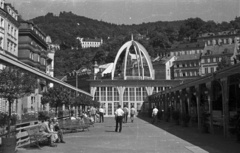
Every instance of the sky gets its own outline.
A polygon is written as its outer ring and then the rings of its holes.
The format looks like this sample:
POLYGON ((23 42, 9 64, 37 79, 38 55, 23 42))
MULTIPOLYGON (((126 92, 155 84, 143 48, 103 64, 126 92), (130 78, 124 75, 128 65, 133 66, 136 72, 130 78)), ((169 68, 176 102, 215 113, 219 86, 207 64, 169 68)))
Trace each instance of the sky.
POLYGON ((240 16, 240 0, 5 0, 6 3, 11 3, 22 17, 26 20, 34 18, 38 16, 43 16, 50 12, 54 13, 56 15, 63 11, 68 12, 70 11, 80 16, 84 16, 90 18, 105 21, 110 23, 121 24, 136 24, 159 21, 169 21, 182 20, 193 17, 191 18, 199 17, 205 21, 212 20, 218 23, 225 21, 230 22, 228 21, 234 20, 235 16, 240 16))

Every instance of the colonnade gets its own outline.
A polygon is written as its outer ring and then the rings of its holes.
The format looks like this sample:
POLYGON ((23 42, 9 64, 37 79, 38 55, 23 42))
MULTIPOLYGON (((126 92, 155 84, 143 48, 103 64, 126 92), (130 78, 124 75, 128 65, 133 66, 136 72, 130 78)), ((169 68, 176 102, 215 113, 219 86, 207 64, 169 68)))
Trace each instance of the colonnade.
MULTIPOLYGON (((208 75, 204 77, 194 80, 186 82, 172 88, 159 93, 149 96, 148 99, 149 106, 155 105, 163 112, 167 112, 171 114, 171 112, 176 110, 180 112, 180 117, 181 119, 181 114, 185 114, 189 115, 191 119, 195 118, 195 122, 199 131, 202 126, 201 118, 202 120, 202 114, 205 113, 209 114, 208 120, 209 130, 213 134, 217 125, 222 129, 224 136, 229 136, 229 121, 231 117, 237 113, 237 111, 240 111, 240 65, 238 64, 233 66, 232 66, 208 75)), ((163 113, 162 112, 163 116, 167 113, 163 113)))

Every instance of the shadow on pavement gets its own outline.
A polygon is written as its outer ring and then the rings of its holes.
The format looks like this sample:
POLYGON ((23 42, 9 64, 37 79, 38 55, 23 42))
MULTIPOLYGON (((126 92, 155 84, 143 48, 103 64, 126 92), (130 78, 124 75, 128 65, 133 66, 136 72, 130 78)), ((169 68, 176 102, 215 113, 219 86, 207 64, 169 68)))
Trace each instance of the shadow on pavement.
MULTIPOLYGON (((166 131, 167 132, 172 134, 192 144, 201 148, 210 153, 239 153, 240 151, 240 143, 236 141, 236 138, 230 137, 231 138, 226 138, 221 134, 207 134, 198 131, 197 127, 184 127, 180 125, 176 125, 175 123, 171 122, 167 122, 163 120, 159 120, 159 121, 152 125, 156 126, 166 131)), ((151 124, 152 119, 148 117, 139 116, 137 117, 151 124)))

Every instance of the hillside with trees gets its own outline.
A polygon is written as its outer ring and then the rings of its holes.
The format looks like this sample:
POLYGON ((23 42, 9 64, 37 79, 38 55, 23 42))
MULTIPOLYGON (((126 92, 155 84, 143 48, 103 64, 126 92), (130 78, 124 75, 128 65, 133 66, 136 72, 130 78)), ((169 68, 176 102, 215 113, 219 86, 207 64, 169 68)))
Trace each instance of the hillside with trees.
POLYGON ((123 44, 131 39, 131 35, 134 34, 134 39, 140 42, 148 51, 151 57, 156 57, 161 52, 167 51, 173 44, 186 41, 194 42, 201 33, 223 31, 233 29, 240 29, 240 17, 236 17, 235 20, 228 22, 216 23, 213 21, 204 21, 199 18, 191 18, 179 21, 162 21, 147 23, 128 25, 119 25, 96 20, 91 19, 81 16, 76 15, 71 12, 61 12, 58 17, 52 14, 54 13, 49 13, 44 16, 38 17, 31 20, 44 32, 52 38, 53 43, 60 44, 61 50, 56 52, 55 61, 55 76, 64 75, 68 72, 70 72, 83 66, 90 67, 96 61, 101 64, 111 62, 113 61, 118 50, 123 44), (78 42, 77 37, 88 38, 102 38, 104 43, 100 48, 95 48, 81 49, 80 43, 78 42))

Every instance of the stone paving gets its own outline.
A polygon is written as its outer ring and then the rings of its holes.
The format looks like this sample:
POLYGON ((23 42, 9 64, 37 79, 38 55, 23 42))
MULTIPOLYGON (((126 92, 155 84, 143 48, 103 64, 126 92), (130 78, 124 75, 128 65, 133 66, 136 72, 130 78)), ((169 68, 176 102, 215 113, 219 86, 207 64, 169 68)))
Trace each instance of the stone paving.
POLYGON ((227 139, 221 136, 217 135, 203 134, 198 132, 193 128, 177 126, 172 123, 168 123, 163 121, 158 123, 154 125, 149 123, 150 120, 148 118, 142 119, 136 118, 134 123, 124 123, 122 132, 118 133, 114 132, 115 128, 115 122, 113 118, 106 118, 104 123, 95 123, 94 127, 91 127, 89 131, 65 134, 64 138, 66 142, 65 144, 58 144, 58 146, 53 148, 51 147, 45 146, 40 150, 36 148, 20 148, 17 153, 208 153, 240 153, 240 144, 232 139, 227 139))

